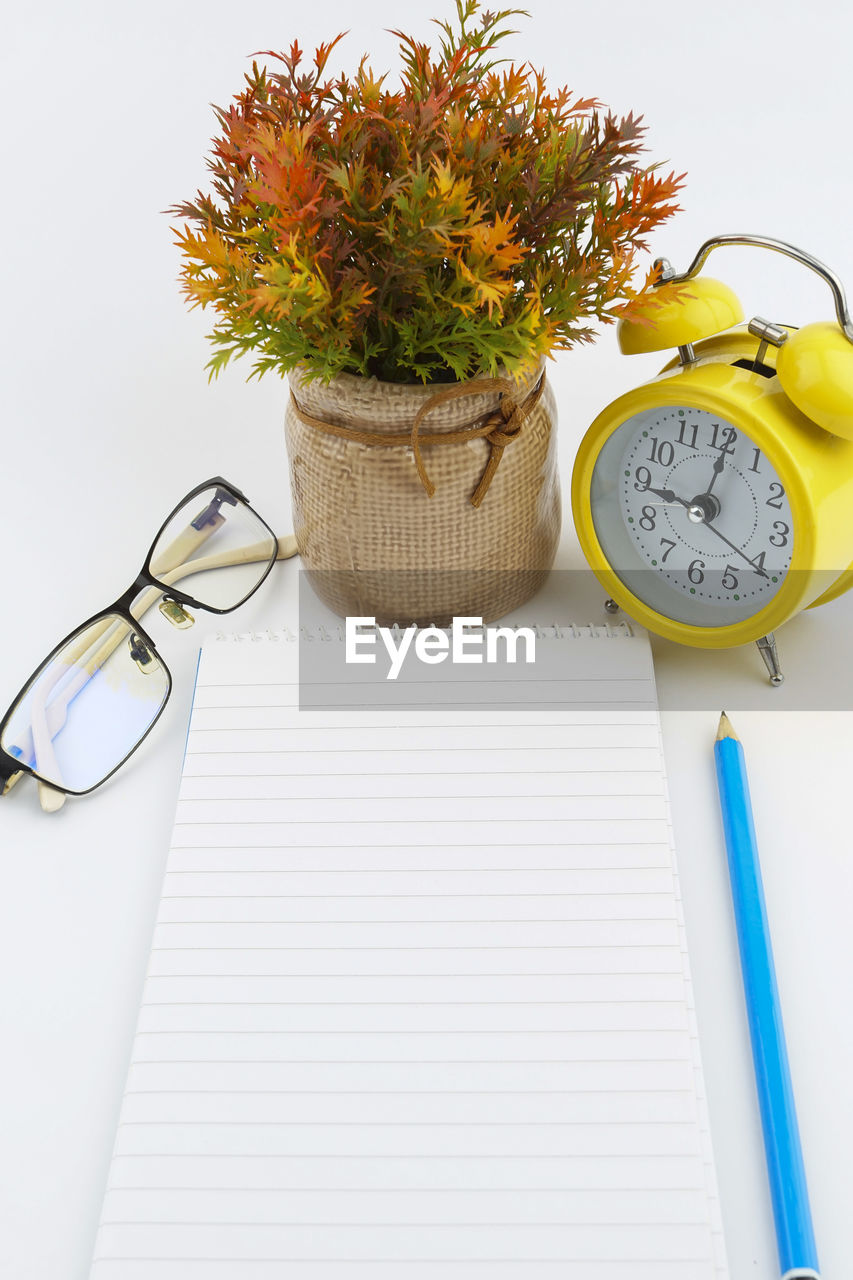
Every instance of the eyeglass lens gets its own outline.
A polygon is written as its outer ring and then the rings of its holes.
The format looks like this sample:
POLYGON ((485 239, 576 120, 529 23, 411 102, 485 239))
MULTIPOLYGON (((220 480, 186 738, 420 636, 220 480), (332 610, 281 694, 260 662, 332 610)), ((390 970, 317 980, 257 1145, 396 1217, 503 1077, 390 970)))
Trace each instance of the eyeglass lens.
POLYGON ((101 782, 132 752, 154 722, 168 697, 170 682, 165 669, 128 620, 110 613, 79 630, 36 672, 14 708, 2 734, 2 749, 35 770, 41 779, 73 792, 85 791, 101 782))
MULTIPOLYGON (((168 673, 128 619, 107 612, 75 633, 35 673, 10 713, 0 740, 3 749, 47 782, 69 792, 85 792, 100 783, 131 754, 159 715, 171 689, 168 673)), ((159 535, 148 561, 148 571, 163 590, 173 586, 205 607, 226 611, 237 607, 258 587, 276 556, 278 543, 264 523, 230 490, 214 482, 181 506, 171 517, 159 535)), ((152 585, 134 599, 132 616, 139 618, 162 594, 152 585)))
POLYGON ((172 516, 158 538, 151 555, 148 571, 164 586, 174 586, 204 605, 223 610, 235 608, 251 595, 263 578, 276 553, 276 540, 264 524, 253 512, 226 489, 214 485, 195 496, 172 516))

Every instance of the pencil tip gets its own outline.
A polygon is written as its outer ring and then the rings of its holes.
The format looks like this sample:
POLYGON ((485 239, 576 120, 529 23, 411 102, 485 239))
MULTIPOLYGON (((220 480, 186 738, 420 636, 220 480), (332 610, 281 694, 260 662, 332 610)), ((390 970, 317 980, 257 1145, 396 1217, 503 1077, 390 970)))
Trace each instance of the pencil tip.
POLYGON ((721 715, 718 730, 716 737, 718 741, 724 738, 729 738, 737 740, 737 736, 729 720, 727 715, 724 710, 721 715))

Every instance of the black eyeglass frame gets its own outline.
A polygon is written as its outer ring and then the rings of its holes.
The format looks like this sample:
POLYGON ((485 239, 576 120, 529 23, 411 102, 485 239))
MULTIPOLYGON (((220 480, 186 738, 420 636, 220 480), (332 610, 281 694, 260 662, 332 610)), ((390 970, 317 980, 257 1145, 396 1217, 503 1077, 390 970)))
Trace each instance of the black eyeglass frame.
POLYGON ((0 745, 7 725, 22 699, 41 673, 65 646, 89 627, 114 615, 131 625, 133 631, 152 652, 166 675, 167 687, 161 706, 148 727, 132 749, 102 778, 90 787, 80 790, 73 790, 41 775, 36 768, 24 763, 0 747, 0 796, 6 795, 17 774, 27 774, 53 789, 66 795, 79 796, 91 793, 116 773, 138 749, 158 722, 170 698, 173 686, 171 673, 152 639, 130 611, 130 606, 142 591, 153 588, 175 603, 222 615, 236 610, 258 590, 270 573, 278 555, 278 539, 269 525, 254 509, 241 491, 223 477, 215 476, 194 487, 172 509, 163 521, 151 543, 141 569, 133 583, 109 606, 100 610, 77 626, 57 644, 26 680, 0 721, 0 745), (251 513, 269 534, 272 542, 270 560, 256 584, 240 601, 224 609, 200 601, 191 595, 161 581, 150 570, 152 557, 163 532, 177 513, 195 497, 213 487, 227 493, 251 513))

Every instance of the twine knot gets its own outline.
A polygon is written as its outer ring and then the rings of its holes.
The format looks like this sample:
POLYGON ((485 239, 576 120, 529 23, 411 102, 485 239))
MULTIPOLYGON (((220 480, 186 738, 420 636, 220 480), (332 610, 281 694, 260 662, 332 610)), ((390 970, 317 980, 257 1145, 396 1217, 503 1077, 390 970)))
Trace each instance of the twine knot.
POLYGON ((386 434, 328 423, 305 412, 291 391, 291 401, 297 417, 304 423, 330 434, 360 443, 384 447, 409 445, 412 449, 417 472, 424 489, 430 498, 435 494, 435 486, 428 476, 421 451, 421 445, 465 443, 474 439, 483 439, 491 446, 483 474, 469 500, 476 509, 482 503, 506 448, 518 437, 544 390, 545 378, 544 370, 535 387, 520 404, 515 398, 516 384, 507 378, 475 379, 438 392, 429 398, 417 413, 409 433, 386 434), (427 416, 440 405, 471 395, 490 392, 500 392, 499 407, 466 426, 451 431, 423 433, 420 428, 427 416))

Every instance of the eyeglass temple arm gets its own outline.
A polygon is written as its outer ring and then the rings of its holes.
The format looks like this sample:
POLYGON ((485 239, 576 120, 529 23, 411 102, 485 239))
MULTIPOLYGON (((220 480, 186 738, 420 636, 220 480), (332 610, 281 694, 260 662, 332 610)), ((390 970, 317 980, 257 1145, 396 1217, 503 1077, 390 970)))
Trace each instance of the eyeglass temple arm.
MULTIPOLYGON (((155 571, 152 563, 152 574, 167 586, 171 586, 186 576, 215 569, 259 562, 267 557, 267 542, 262 542, 230 552, 222 552, 186 562, 171 570, 155 571)), ((139 621, 162 593, 158 587, 149 587, 134 603, 133 614, 139 621)), ((294 535, 285 535, 277 540, 277 551, 276 560, 291 558, 298 551, 294 535)))
MULTIPOLYGON (((100 645, 76 675, 48 705, 47 700, 59 680, 38 690, 31 709, 33 746, 37 765, 49 765, 55 777, 61 776, 53 748, 53 740, 65 724, 68 706, 125 637, 129 628, 120 628, 100 645)), ((150 567, 152 574, 169 587, 190 574, 241 564, 256 563, 269 555, 265 541, 233 552, 222 552, 188 561, 183 558, 203 543, 225 520, 218 516, 198 530, 192 525, 183 531, 150 567)), ((38 779, 40 804, 45 811, 56 811, 65 803, 65 793, 38 779)), ((71 661, 76 662, 117 624, 106 619, 94 634, 88 634, 86 640, 72 650, 71 661)), ((139 620, 162 594, 160 588, 151 586, 144 591, 134 603, 133 616, 139 620)), ((291 558, 298 550, 294 535, 284 535, 277 540, 277 560, 291 558)))

